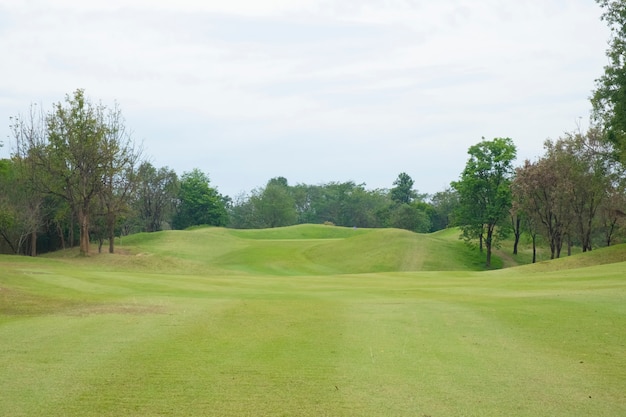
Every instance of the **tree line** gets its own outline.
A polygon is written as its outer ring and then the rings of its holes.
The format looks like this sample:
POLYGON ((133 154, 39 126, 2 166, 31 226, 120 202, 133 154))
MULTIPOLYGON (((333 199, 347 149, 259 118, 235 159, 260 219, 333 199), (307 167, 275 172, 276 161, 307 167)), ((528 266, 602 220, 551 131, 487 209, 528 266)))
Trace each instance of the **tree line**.
POLYGON ((424 233, 458 225, 466 242, 476 242, 481 251, 486 250, 486 265, 490 265, 492 250, 504 236, 514 235, 514 254, 523 233, 530 237, 535 255, 538 239, 549 246, 552 259, 560 257, 564 246, 570 254, 572 246, 577 245, 584 251, 622 241, 625 229, 626 91, 626 1, 597 0, 612 34, 606 56, 610 59, 591 96, 592 124, 588 130, 569 133, 558 139, 544 142, 544 155, 515 167, 516 147, 510 138, 484 139, 468 149, 469 158, 458 180, 451 183, 449 188, 430 196, 418 193, 413 187, 414 181, 407 173, 400 173, 391 188, 370 190, 352 181, 312 185, 302 184, 290 185, 285 177, 272 178, 264 186, 233 198, 222 195, 212 186, 208 175, 197 168, 179 175, 169 167, 155 167, 143 158, 143 152, 127 131, 122 114, 117 103, 111 108, 90 101, 82 90, 77 90, 47 111, 33 105, 26 115, 12 118, 11 129, 15 150, 10 159, 0 160, 0 253, 35 254, 79 245, 81 254, 89 254, 91 242, 97 242, 99 251, 108 242, 108 252, 114 252, 115 237, 137 232, 153 232, 165 229, 183 229, 197 225, 225 226, 235 228, 265 228, 307 223, 322 223, 353 227, 395 227, 424 233))
POLYGON ((80 89, 46 113, 33 107, 27 117, 13 118, 12 130, 16 145, 12 159, 0 160, 0 250, 5 253, 35 254, 79 245, 82 254, 89 253, 89 242, 97 242, 99 250, 107 242, 109 252, 114 252, 115 237, 134 233, 186 228, 199 225, 221 226, 235 228, 268 228, 307 223, 328 224, 351 227, 394 227, 421 233, 428 233, 454 226, 459 227, 465 240, 476 243, 486 254, 486 265, 490 265, 492 250, 503 237, 514 236, 514 254, 523 233, 531 238, 534 253, 539 240, 549 246, 552 258, 560 257, 564 244, 570 252, 575 244, 584 251, 622 241, 626 231, 626 179, 615 145, 605 139, 601 129, 594 127, 585 132, 567 134, 555 141, 546 141, 543 156, 515 168, 516 146, 510 138, 485 139, 468 149, 469 159, 459 178, 447 189, 432 195, 420 194, 414 187, 414 180, 405 172, 400 173, 390 188, 371 190, 352 181, 313 185, 301 184, 290 185, 285 177, 272 178, 264 186, 233 198, 221 194, 212 186, 208 175, 197 168, 179 175, 169 167, 156 167, 142 158, 142 151, 127 133, 118 106, 111 109, 91 103, 80 89))
POLYGON ((32 254, 79 246, 81 254, 88 254, 92 243, 97 242, 99 252, 106 242, 110 253, 115 251, 115 237, 138 232, 152 232, 168 229, 183 229, 198 225, 225 226, 235 228, 277 227, 302 223, 323 223, 355 227, 397 227, 420 232, 428 232, 447 227, 450 221, 454 195, 449 192, 438 193, 430 202, 413 189, 414 180, 404 172, 400 174, 390 190, 367 190, 364 185, 352 182, 291 186, 284 177, 271 178, 267 185, 235 199, 222 195, 212 186, 208 175, 197 168, 179 175, 169 167, 156 167, 143 158, 141 146, 137 146, 128 132, 121 112, 117 103, 111 108, 90 101, 80 88, 47 111, 32 105, 27 114, 12 118, 11 129, 15 149, 10 159, 0 160, 0 253, 32 254))
POLYGON ((603 138, 602 131, 595 126, 586 132, 570 133, 556 140, 546 140, 544 144, 544 154, 534 161, 526 160, 522 166, 515 167, 513 163, 517 149, 510 138, 496 138, 492 140, 484 140, 470 148, 468 152, 470 156, 459 180, 451 184, 457 194, 459 203, 455 211, 455 220, 462 232, 462 237, 469 242, 477 242, 481 251, 486 250, 486 265, 490 267, 492 250, 503 237, 513 236, 513 254, 517 254, 518 244, 523 233, 531 239, 534 263, 536 259, 538 238, 549 247, 551 259, 559 258, 565 245, 569 256, 574 245, 585 251, 623 241, 626 234, 626 177, 623 164, 617 162, 615 145, 603 138))

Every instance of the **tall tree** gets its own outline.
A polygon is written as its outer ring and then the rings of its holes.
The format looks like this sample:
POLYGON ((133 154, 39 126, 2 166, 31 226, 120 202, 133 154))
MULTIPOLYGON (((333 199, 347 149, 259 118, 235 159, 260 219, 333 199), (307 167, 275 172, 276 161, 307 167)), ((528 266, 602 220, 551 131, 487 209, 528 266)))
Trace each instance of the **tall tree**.
POLYGON ((596 87, 591 99, 593 110, 593 115, 596 120, 602 123, 606 131, 608 140, 615 145, 622 162, 626 162, 626 2, 622 0, 595 0, 603 9, 601 19, 607 23, 611 33, 609 41, 609 46, 606 52, 608 63, 604 68, 604 74, 596 80, 596 87))
POLYGON ((26 253, 26 245, 30 242, 30 256, 36 256, 37 232, 41 225, 41 213, 42 197, 37 193, 32 191, 22 169, 20 164, 14 160, 2 159, 0 163, 0 236, 9 247, 11 253, 18 254, 26 253))
POLYGON ((602 243, 607 246, 612 245, 617 237, 623 237, 626 224, 626 185, 623 179, 611 185, 608 191, 607 196, 599 208, 598 213, 599 230, 601 234, 602 243))
POLYGON ((611 162, 606 158, 606 154, 600 139, 600 134, 597 129, 593 128, 583 134, 582 132, 567 135, 555 141, 545 141, 546 159, 559 174, 558 183, 560 192, 565 193, 560 201, 564 203, 571 213, 570 234, 578 239, 584 252, 592 249, 592 234, 597 210, 607 195, 611 181, 611 162))
POLYGON ((196 168, 189 172, 183 173, 180 180, 178 196, 178 204, 172 222, 173 229, 183 229, 197 225, 225 226, 227 222, 227 214, 225 198, 218 193, 217 189, 210 186, 210 181, 209 176, 196 168))
POLYGON ((561 184, 562 176, 555 161, 543 158, 535 162, 526 161, 522 167, 517 168, 515 178, 512 185, 512 189, 517 203, 521 211, 526 214, 527 224, 532 225, 534 230, 539 227, 549 243, 551 251, 551 259, 559 258, 565 237, 569 229, 572 219, 571 209, 567 206, 565 187, 561 184))
MULTIPOLYGON (((42 223, 41 208, 45 196, 37 186, 37 179, 47 176, 45 172, 38 168, 37 164, 36 153, 21 150, 21 145, 29 143, 39 143, 45 140, 46 132, 45 114, 41 108, 32 103, 28 115, 12 118, 11 130, 17 145, 17 152, 12 161, 14 185, 11 191, 13 204, 18 209, 19 217, 23 219, 26 214, 27 222, 17 222, 28 227, 31 244, 31 256, 36 256, 37 240, 37 232, 42 223)), ((18 246, 21 246, 22 240, 21 238, 18 246)))
POLYGON ((84 255, 89 253, 89 237, 91 216, 94 203, 101 195, 107 177, 119 174, 127 165, 117 163, 120 153, 128 150, 128 143, 120 140, 114 133, 116 126, 110 123, 111 116, 117 112, 109 110, 102 104, 93 105, 86 97, 83 90, 79 89, 71 95, 66 96, 64 103, 57 103, 45 117, 45 135, 28 135, 16 137, 18 153, 21 158, 30 158, 35 171, 34 182, 40 191, 66 199, 72 212, 76 214, 79 225, 80 252, 84 255))
POLYGON ((259 224, 263 227, 267 227, 271 228, 292 225, 296 223, 297 219, 297 213, 294 199, 290 191, 287 180, 283 177, 277 177, 269 180, 266 186, 254 201, 255 212, 257 213, 259 224))
POLYGON ((149 232, 153 232, 162 230, 164 222, 168 220, 171 222, 171 217, 174 213, 175 201, 178 193, 179 181, 176 172, 166 167, 157 169, 150 162, 145 162, 140 165, 137 175, 137 187, 135 191, 133 205, 142 231, 149 232))
POLYGON ((458 199, 458 195, 454 189, 449 188, 447 189, 436 193, 431 197, 430 201, 435 213, 432 220, 432 226, 433 230, 439 230, 447 228, 447 227, 456 225, 456 221, 454 217, 456 211, 459 203, 458 199))
POLYGON ((417 192, 413 189, 414 181, 409 175, 403 172, 398 175, 398 177, 393 183, 394 187, 391 190, 391 199, 397 204, 410 204, 417 196, 417 192))
POLYGON ((496 228, 508 216, 511 205, 511 192, 510 185, 513 172, 513 162, 516 156, 516 148, 511 138, 498 138, 488 141, 483 138, 481 142, 470 147, 468 151, 470 157, 461 175, 460 180, 452 183, 452 187, 456 190, 459 196, 459 218, 460 226, 467 238, 477 238, 484 242, 486 249, 486 266, 491 267, 492 248, 497 237, 496 228))
POLYGON ((137 165, 142 153, 134 145, 129 133, 127 132, 121 111, 116 104, 107 115, 105 121, 106 129, 100 151, 105 154, 106 162, 103 167, 102 182, 102 187, 99 193, 100 213, 104 219, 105 235, 109 243, 109 253, 114 253, 115 229, 119 216, 128 211, 131 197, 137 183, 136 177, 137 165))

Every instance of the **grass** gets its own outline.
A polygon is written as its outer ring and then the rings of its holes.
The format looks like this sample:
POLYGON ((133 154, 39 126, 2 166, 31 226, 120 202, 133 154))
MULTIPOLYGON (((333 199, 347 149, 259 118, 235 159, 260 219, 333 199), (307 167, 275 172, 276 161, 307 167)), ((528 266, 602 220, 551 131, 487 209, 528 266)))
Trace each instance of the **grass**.
POLYGON ((389 230, 358 230, 319 226, 302 226, 266 231, 234 231, 214 228, 125 237, 119 255, 95 255, 85 260, 68 253, 39 258, 0 257, 0 415, 7 416, 292 416, 539 416, 626 416, 626 290, 624 246, 600 250, 558 261, 486 272, 477 271, 479 263, 462 243, 444 233, 424 236, 389 230))

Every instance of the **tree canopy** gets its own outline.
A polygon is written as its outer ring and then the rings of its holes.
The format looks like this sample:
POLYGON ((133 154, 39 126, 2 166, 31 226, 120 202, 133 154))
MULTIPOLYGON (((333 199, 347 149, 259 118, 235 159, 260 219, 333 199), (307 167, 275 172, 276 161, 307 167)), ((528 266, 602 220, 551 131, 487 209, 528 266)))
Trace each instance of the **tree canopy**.
POLYGON ((483 240, 487 251, 486 266, 491 267, 491 256, 494 239, 498 236, 494 233, 497 225, 508 216, 511 205, 511 195, 510 182, 514 171, 513 162, 516 156, 516 148, 511 138, 498 138, 488 141, 483 138, 481 142, 470 147, 468 152, 470 156, 462 173, 460 180, 452 183, 452 187, 457 191, 459 197, 458 220, 465 237, 469 239, 478 238, 482 244, 483 240))
POLYGON ((608 63, 604 68, 604 74, 595 81, 596 86, 591 99, 593 110, 593 115, 596 121, 601 123, 605 130, 607 139, 616 146, 621 162, 626 162, 626 3, 622 0, 595 0, 603 9, 602 20, 606 22, 611 32, 608 48, 606 52, 608 63))
POLYGON ((71 95, 67 95, 64 102, 56 103, 51 111, 45 113, 32 110, 29 116, 15 118, 12 128, 17 145, 17 159, 28 172, 29 182, 36 192, 64 199, 69 205, 72 213, 78 217, 81 254, 89 254, 91 218, 99 198, 108 205, 106 210, 109 215, 115 214, 121 207, 117 185, 124 181, 125 175, 133 171, 138 156, 128 135, 124 134, 123 121, 118 108, 109 109, 101 104, 93 104, 85 95, 83 90, 78 89, 71 95))
POLYGON ((217 189, 211 187, 209 176, 196 168, 191 171, 184 173, 181 177, 179 186, 177 210, 172 221, 172 227, 175 229, 184 229, 192 226, 201 225, 225 226, 227 222, 227 213, 224 198, 218 193, 217 189))

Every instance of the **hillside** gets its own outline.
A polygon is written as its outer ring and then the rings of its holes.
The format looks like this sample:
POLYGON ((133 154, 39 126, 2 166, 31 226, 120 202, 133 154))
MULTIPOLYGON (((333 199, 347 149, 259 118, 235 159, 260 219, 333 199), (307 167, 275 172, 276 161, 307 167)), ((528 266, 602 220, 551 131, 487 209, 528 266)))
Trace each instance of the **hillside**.
MULTIPOLYGON (((220 228, 200 228, 184 231, 165 231, 154 233, 142 233, 125 237, 117 246, 117 255, 95 254, 87 259, 79 259, 73 251, 60 252, 46 255, 51 258, 98 266, 102 268, 124 269, 163 272, 214 274, 309 275, 349 274, 375 272, 442 271, 478 271, 483 269, 483 261, 478 253, 465 245, 454 233, 419 234, 397 229, 358 229, 319 225, 299 225, 283 228, 255 230, 236 230, 220 228)), ((493 264, 500 264, 497 258, 493 264)))
MULTIPOLYGON (((452 271, 484 271, 484 255, 462 242, 456 229, 449 229, 430 234, 418 234, 398 229, 360 229, 310 224, 270 229, 241 230, 205 227, 182 231, 166 231, 131 235, 118 242, 115 255, 93 253, 89 258, 81 259, 75 250, 61 251, 45 255, 45 258, 64 260, 105 269, 121 269, 184 274, 222 274, 226 275, 246 273, 261 275, 321 275, 387 272, 452 271)), ((520 246, 520 256, 510 255, 509 241, 505 246, 494 251, 493 269, 517 267, 529 271, 559 270, 626 261, 625 244, 553 260, 546 260, 546 254, 534 265, 528 265, 530 247, 520 246)))

